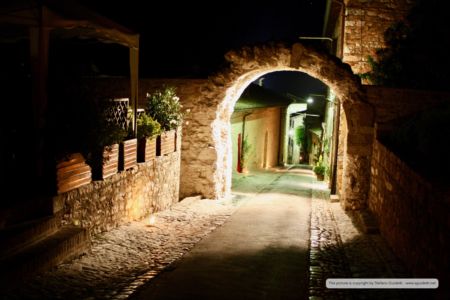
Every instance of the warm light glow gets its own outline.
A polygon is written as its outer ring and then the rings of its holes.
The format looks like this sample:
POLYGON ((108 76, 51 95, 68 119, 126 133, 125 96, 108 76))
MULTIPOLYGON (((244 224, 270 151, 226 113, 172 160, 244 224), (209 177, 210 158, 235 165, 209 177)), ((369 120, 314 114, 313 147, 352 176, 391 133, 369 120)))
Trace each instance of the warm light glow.
POLYGON ((232 154, 231 125, 230 118, 234 110, 235 103, 236 103, 240 96, 249 84, 261 76, 263 72, 249 72, 251 73, 237 79, 234 85, 226 90, 224 99, 219 106, 216 117, 213 123, 213 131, 214 149, 217 155, 216 170, 214 173, 216 186, 215 185, 216 194, 221 198, 227 198, 231 197, 232 169, 232 154), (224 173, 217 170, 226 170, 224 173), (227 123, 222 123, 225 119, 227 123))
POLYGON ((153 225, 154 225, 156 221, 156 217, 154 215, 150 215, 148 221, 148 225, 152 226, 153 225))
POLYGON ((310 104, 314 102, 313 98, 312 97, 308 97, 310 98, 307 98, 307 103, 311 103, 310 104))

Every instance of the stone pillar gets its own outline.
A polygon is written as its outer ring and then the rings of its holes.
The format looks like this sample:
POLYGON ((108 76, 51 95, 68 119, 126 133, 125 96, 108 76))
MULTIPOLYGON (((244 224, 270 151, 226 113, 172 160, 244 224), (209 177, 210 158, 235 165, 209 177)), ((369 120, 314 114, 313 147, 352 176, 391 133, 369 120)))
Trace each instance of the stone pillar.
POLYGON ((215 116, 213 110, 201 105, 196 106, 192 106, 192 110, 185 120, 190 124, 183 127, 182 160, 180 186, 181 187, 180 194, 181 198, 194 195, 201 195, 206 198, 214 199, 218 196, 215 190, 216 183, 215 176, 217 161, 216 143, 213 138, 214 135, 212 125, 215 116))
POLYGON ((337 164, 336 177, 336 191, 338 195, 342 195, 342 180, 343 176, 344 156, 346 147, 347 127, 347 122, 345 112, 341 102, 339 123, 338 142, 337 164))
POLYGON ((374 115, 372 106, 366 103, 360 102, 355 103, 344 103, 343 105, 346 112, 348 129, 347 133, 344 157, 344 164, 342 186, 342 199, 341 204, 345 210, 355 210, 364 209, 367 205, 367 200, 370 184, 370 168, 373 142, 374 124, 374 115))
POLYGON ((214 166, 214 192, 215 198, 226 198, 230 196, 231 189, 232 157, 231 125, 229 121, 230 117, 224 117, 224 119, 216 119, 213 125, 215 129, 214 135, 215 141, 215 151, 217 156, 217 160, 214 166))

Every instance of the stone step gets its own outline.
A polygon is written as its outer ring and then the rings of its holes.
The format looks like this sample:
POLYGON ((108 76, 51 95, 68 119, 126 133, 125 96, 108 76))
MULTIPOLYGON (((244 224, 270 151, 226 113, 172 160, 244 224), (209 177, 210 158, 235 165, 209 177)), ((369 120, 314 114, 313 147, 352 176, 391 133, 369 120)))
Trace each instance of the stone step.
POLYGON ((331 203, 335 203, 340 201, 339 195, 333 194, 331 194, 330 197, 330 201, 331 203))
POLYGON ((0 261, 0 289, 7 289, 15 287, 25 280, 37 274, 48 270, 62 262, 82 253, 88 249, 90 242, 87 229, 71 226, 66 226, 61 228, 55 233, 34 244, 33 244, 14 254, 0 261))
POLYGON ((7 227, 1 230, 0 231, 0 245, 3 245, 0 249, 0 260, 15 253, 26 247, 38 242, 48 236, 57 232, 60 226, 62 214, 59 213, 53 216, 49 216, 22 223, 7 227))
POLYGON ((35 219, 40 218, 47 216, 52 215, 54 211, 53 204, 54 200, 50 197, 37 197, 23 198, 19 198, 13 199, 15 201, 8 203, 2 203, 0 209, 0 229, 6 228, 12 226, 35 219))

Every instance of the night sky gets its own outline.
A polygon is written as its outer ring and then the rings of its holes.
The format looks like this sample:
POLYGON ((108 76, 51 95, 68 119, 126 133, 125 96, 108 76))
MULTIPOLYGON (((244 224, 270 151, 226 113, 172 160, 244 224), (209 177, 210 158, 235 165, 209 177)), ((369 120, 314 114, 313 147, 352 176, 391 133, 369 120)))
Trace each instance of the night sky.
MULTIPOLYGON (((154 1, 133 0, 121 1, 93 0, 78 0, 82 3, 97 12, 141 34, 140 65, 140 78, 151 77, 206 77, 213 72, 219 69, 224 63, 224 54, 231 49, 271 41, 280 41, 293 42, 297 41, 299 36, 321 36, 325 6, 325 0, 304 0, 290 1, 282 0, 265 2, 261 1, 230 1, 226 2, 214 1, 183 1, 179 2, 167 1, 158 2, 154 1)), ((110 68, 110 64, 105 61, 108 57, 100 57, 96 62, 100 72, 113 73, 118 71, 110 68)))

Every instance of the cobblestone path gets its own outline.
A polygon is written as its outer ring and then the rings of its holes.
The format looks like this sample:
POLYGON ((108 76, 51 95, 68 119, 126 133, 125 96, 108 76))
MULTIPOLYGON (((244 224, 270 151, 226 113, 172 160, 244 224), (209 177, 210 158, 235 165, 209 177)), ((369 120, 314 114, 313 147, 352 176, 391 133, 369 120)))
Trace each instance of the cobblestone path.
POLYGON ((197 198, 188 198, 173 206, 171 209, 154 214, 155 224, 150 227, 148 219, 140 222, 132 222, 106 233, 99 235, 93 239, 90 251, 84 255, 60 266, 29 281, 19 288, 2 295, 0 299, 125 299, 144 283, 150 280, 165 268, 170 268, 170 264, 177 260, 187 252, 199 241, 217 227, 222 225, 229 216, 237 209, 241 202, 236 200, 222 201, 201 200, 197 198))
MULTIPOLYGON (((199 198, 188 198, 178 203, 168 210, 154 214, 155 222, 152 226, 148 220, 131 222, 109 232, 96 236, 92 242, 92 248, 85 254, 59 266, 25 283, 19 288, 0 294, 0 299, 126 299, 140 287, 156 276, 163 270, 170 270, 172 264, 192 249, 194 245, 222 224, 246 201, 244 196, 237 194, 233 198, 227 201, 200 200, 199 198)), ((324 183, 312 181, 310 258, 309 277, 309 300, 374 299, 433 299, 429 291, 387 290, 348 290, 326 289, 325 284, 326 278, 407 278, 412 277, 394 255, 379 234, 362 234, 356 227, 351 215, 343 211, 338 203, 330 203, 324 183)), ((264 192, 264 188, 278 178, 282 174, 265 172, 263 181, 256 176, 244 178, 242 182, 241 191, 248 193, 264 192)))
POLYGON ((358 228, 358 224, 350 212, 344 212, 339 203, 330 203, 328 191, 323 182, 315 182, 313 189, 310 250, 310 285, 309 290, 310 300, 336 300, 347 299, 356 300, 363 299, 374 300, 378 299, 389 300, 424 299, 433 299, 433 291, 427 290, 379 289, 326 289, 325 284, 326 278, 413 278, 407 271, 404 266, 392 252, 380 234, 364 234, 358 228))

